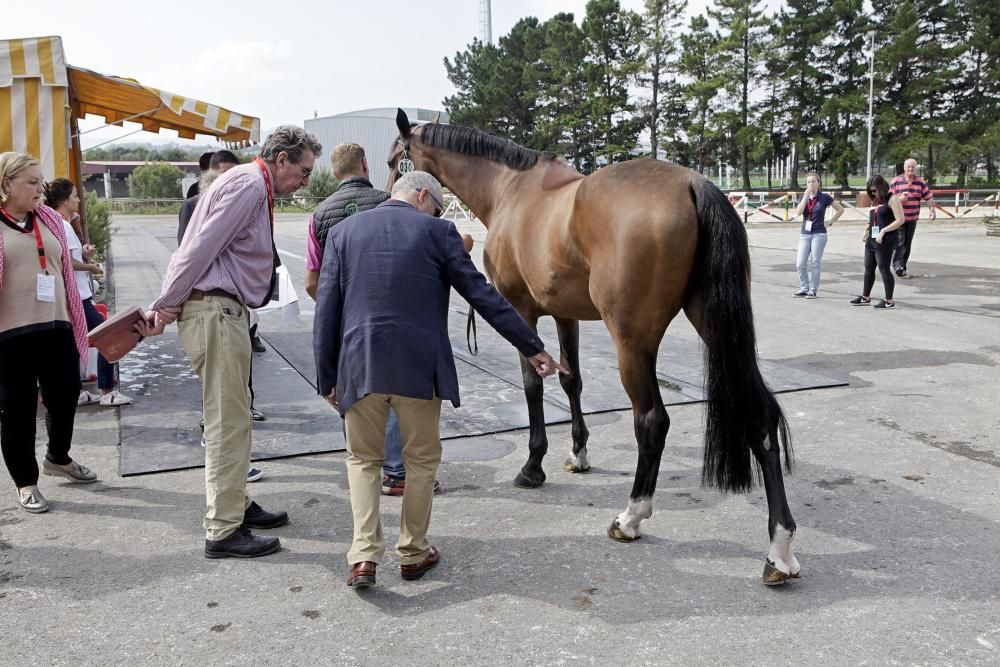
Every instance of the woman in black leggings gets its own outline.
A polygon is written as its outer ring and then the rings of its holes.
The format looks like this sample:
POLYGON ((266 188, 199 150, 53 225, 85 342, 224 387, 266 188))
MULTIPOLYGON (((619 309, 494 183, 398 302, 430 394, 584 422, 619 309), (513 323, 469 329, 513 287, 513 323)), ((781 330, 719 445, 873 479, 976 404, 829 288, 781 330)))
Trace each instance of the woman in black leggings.
POLYGON ((886 297, 874 306, 878 309, 887 309, 894 308, 893 294, 895 282, 891 262, 893 251, 897 244, 897 230, 904 222, 904 215, 901 202, 889 189, 888 183, 880 174, 869 178, 866 188, 868 195, 873 199, 873 206, 869 213, 869 220, 863 239, 865 246, 865 263, 864 282, 862 294, 849 302, 853 305, 867 305, 871 303, 870 294, 875 281, 876 266, 881 274, 886 297))

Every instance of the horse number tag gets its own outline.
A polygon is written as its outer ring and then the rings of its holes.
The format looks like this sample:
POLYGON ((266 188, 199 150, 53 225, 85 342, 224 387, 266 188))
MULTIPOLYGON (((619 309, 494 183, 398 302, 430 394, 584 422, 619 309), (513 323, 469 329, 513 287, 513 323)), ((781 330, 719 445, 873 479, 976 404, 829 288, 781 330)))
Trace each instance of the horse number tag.
POLYGON ((398 163, 397 168, 399 173, 402 174, 408 173, 414 171, 414 164, 411 160, 407 158, 402 158, 398 163))
POLYGON ((55 303, 55 279, 53 275, 41 273, 37 275, 37 284, 36 295, 39 302, 55 303))

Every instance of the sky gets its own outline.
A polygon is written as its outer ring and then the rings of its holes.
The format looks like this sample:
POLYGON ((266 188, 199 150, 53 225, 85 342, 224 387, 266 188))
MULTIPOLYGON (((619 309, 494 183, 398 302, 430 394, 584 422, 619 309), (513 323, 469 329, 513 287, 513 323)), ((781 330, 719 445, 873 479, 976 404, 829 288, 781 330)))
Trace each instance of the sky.
MULTIPOLYGON (((454 93, 442 62, 462 50, 479 34, 479 0, 330 0, 221 2, 178 0, 168 3, 120 2, 109 5, 59 0, 41 0, 34 2, 4 2, 0 38, 61 35, 68 64, 137 80, 144 84, 260 118, 263 131, 283 123, 301 124, 306 119, 368 108, 401 106, 440 109, 444 98, 454 93)), ((543 21, 562 10, 582 17, 587 0, 492 0, 493 39, 506 34, 521 17, 534 16, 543 21)), ((127 124, 125 129, 111 127, 94 130, 81 137, 84 149, 135 130, 127 124)), ((184 142, 167 130, 157 135, 140 132, 121 141, 184 142)), ((707 0, 690 0, 689 12, 703 12, 707 0)), ((623 6, 639 11, 643 0, 621 0, 623 6)), ((100 120, 82 122, 81 131, 102 127, 100 120)), ((200 137, 197 145, 211 142, 200 137)))

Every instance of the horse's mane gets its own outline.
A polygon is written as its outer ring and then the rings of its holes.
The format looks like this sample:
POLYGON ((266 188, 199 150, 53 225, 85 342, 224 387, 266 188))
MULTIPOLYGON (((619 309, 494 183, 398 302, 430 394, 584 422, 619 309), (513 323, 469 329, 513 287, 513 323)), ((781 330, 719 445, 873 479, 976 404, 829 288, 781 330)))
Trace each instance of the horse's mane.
POLYGON ((501 163, 512 169, 522 171, 530 169, 535 166, 540 158, 555 158, 555 153, 538 151, 523 147, 508 139, 492 135, 476 129, 456 125, 433 123, 422 125, 420 136, 421 142, 433 147, 472 156, 479 156, 492 161, 501 163))

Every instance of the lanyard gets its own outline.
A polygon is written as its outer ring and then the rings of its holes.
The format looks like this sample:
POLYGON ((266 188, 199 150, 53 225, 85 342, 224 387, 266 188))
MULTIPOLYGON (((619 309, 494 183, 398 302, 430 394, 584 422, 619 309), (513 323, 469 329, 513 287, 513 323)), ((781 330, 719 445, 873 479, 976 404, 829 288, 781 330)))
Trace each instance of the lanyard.
POLYGON ((270 172, 265 163, 261 158, 257 157, 253 160, 261 170, 266 186, 269 211, 269 217, 273 231, 274 223, 274 197, 270 172))
POLYGON ((47 266, 47 261, 45 255, 45 251, 43 242, 41 238, 38 221, 36 219, 33 229, 37 244, 38 254, 40 265, 43 273, 48 275, 47 266))
MULTIPOLYGON (((47 261, 45 255, 45 251, 39 228, 41 223, 40 217, 30 212, 26 220, 31 223, 33 232, 36 239, 39 262, 43 273, 48 274, 47 269, 47 261)), ((5 210, 0 207, 0 214, 3 218, 3 221, 11 227, 22 233, 27 233, 27 230, 17 225, 17 221, 5 210)))
POLYGON ((818 196, 810 200, 807 199, 806 206, 806 212, 807 218, 812 218, 812 213, 818 199, 818 196))

